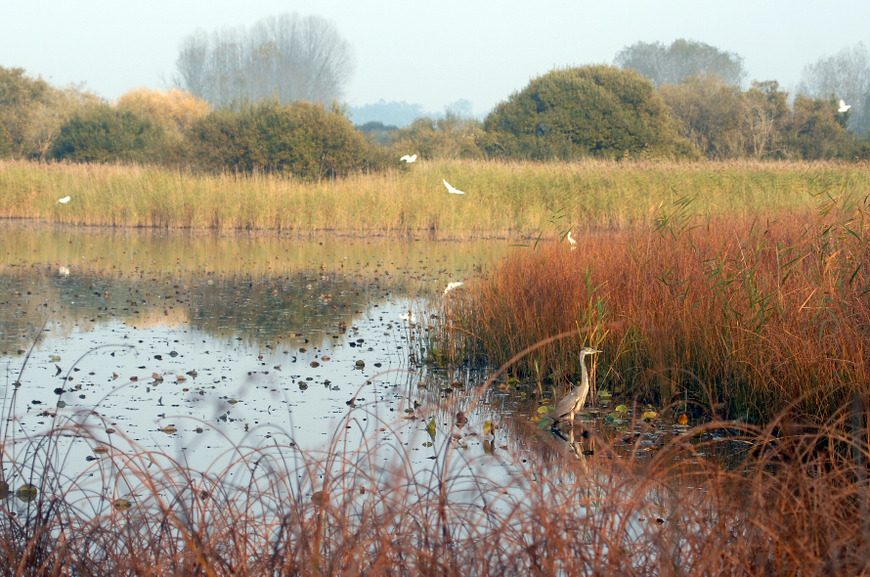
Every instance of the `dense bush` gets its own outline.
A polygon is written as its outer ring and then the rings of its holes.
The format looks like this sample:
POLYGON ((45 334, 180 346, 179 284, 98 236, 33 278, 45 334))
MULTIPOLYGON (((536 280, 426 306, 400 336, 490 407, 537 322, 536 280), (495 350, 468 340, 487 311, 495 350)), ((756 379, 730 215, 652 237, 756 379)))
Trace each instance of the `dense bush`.
POLYGON ((24 70, 20 68, 9 69, 0 67, 0 157, 20 155, 25 137, 26 128, 34 105, 45 100, 51 90, 48 84, 41 79, 34 80, 25 75, 24 70))
POLYGON ((340 109, 326 110, 322 105, 299 101, 286 106, 268 100, 238 112, 226 109, 218 110, 194 122, 189 132, 191 161, 195 166, 212 171, 262 172, 283 174, 308 179, 342 176, 368 165, 371 153, 369 143, 362 134, 357 131, 340 109))
POLYGON ((417 119, 409 126, 400 130, 396 138, 395 149, 400 152, 411 152, 420 154, 422 158, 437 159, 482 158, 483 152, 479 145, 483 137, 483 131, 479 121, 464 118, 449 112, 445 115, 437 119, 425 116, 417 119))
POLYGON ((675 125, 651 83, 633 71, 627 71, 608 66, 599 65, 556 70, 531 81, 527 87, 496 107, 484 120, 484 129, 487 133, 485 147, 489 154, 496 157, 528 158, 537 160, 577 158, 587 156, 610 158, 647 155, 658 156, 675 156, 693 154, 690 144, 678 137, 675 125))
POLYGON ((120 110, 107 104, 99 104, 90 107, 74 116, 60 128, 60 132, 51 150, 51 155, 54 159, 78 162, 159 162, 166 150, 165 131, 149 120, 130 110, 120 110))

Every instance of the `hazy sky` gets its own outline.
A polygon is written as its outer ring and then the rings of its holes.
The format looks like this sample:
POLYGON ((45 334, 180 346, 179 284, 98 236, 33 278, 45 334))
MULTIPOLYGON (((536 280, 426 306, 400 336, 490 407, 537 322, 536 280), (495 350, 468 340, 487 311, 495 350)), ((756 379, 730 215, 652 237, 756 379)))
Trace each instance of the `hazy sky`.
POLYGON ((870 46, 870 0, 714 0, 630 0, 619 2, 576 0, 492 1, 470 0, 399 1, 331 0, 149 0, 143 3, 114 0, 2 0, 0 7, 0 66, 24 68, 30 76, 40 76, 58 88, 75 82, 109 100, 139 86, 165 89, 172 84, 180 40, 199 29, 210 31, 226 27, 248 26, 265 17, 286 13, 315 14, 330 19, 353 47, 357 68, 346 89, 345 100, 354 107, 383 100, 422 104, 426 112, 438 112, 459 99, 470 100, 476 115, 482 115, 537 76, 558 67, 612 62, 618 50, 637 41, 670 43, 677 38, 694 39, 743 56, 749 80, 778 80, 787 90, 796 86, 805 65, 861 42, 870 46))

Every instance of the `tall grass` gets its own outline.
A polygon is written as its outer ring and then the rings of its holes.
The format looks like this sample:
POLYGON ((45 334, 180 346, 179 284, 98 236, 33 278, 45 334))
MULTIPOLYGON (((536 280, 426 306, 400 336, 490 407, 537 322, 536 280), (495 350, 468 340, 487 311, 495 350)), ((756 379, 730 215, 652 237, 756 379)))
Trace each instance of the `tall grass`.
POLYGON ((696 215, 687 199, 664 208, 652 226, 623 231, 580 233, 575 251, 560 242, 517 253, 458 298, 447 299, 439 348, 451 349, 454 359, 479 359, 496 367, 521 349, 566 330, 574 333, 532 353, 513 368, 523 378, 547 377, 558 384, 579 375, 577 351, 586 344, 605 349, 597 372, 604 387, 663 406, 687 401, 707 415, 762 423, 795 401, 802 416, 824 421, 855 392, 864 392, 870 380, 870 246, 868 239, 868 198, 844 193, 819 198, 815 213, 793 212, 715 218, 696 215))
POLYGON ((603 229, 621 227, 647 221, 659 208, 681 197, 694 196, 696 209, 705 215, 747 214, 778 209, 806 207, 809 196, 840 185, 858 189, 867 187, 870 176, 861 166, 814 163, 709 163, 589 162, 540 164, 469 161, 425 161, 382 173, 364 174, 313 183, 266 175, 199 175, 153 167, 131 166, 44 164, 4 161, 0 163, 0 217, 36 219, 62 223, 112 226, 274 231, 305 234, 333 231, 355 234, 380 234, 452 238, 475 237, 552 237, 569 226, 603 229), (464 196, 447 195, 442 179, 467 192, 464 196), (73 200, 67 205, 56 204, 56 199, 69 195, 73 200))

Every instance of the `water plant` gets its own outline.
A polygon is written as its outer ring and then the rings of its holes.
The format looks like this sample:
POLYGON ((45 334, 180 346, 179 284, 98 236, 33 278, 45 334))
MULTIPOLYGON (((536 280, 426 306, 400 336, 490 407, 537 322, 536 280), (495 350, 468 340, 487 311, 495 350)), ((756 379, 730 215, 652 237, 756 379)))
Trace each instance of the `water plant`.
POLYGON ((599 378, 617 393, 666 406, 679 399, 690 400, 698 414, 764 423, 798 398, 803 417, 823 421, 870 381, 867 344, 870 325, 870 278, 865 267, 870 257, 866 217, 868 199, 837 189, 818 197, 816 213, 790 212, 724 217, 701 216, 692 211, 693 199, 679 198, 664 208, 649 227, 578 234, 576 250, 556 242, 512 255, 459 298, 451 300, 439 347, 454 346, 469 360, 497 366, 519 350, 555 334, 575 329, 574 338, 562 339, 527 356, 513 370, 531 380, 541 371, 556 383, 576 378, 578 351, 586 345, 605 349, 599 378))

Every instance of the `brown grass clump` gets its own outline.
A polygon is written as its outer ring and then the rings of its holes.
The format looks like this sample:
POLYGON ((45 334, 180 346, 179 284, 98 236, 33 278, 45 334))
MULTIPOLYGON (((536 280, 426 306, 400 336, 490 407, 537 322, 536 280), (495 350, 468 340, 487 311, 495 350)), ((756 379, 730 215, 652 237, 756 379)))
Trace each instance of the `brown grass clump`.
POLYGON ((512 369, 520 376, 562 382, 579 374, 577 353, 585 344, 604 349, 598 372, 602 386, 664 406, 679 401, 702 409, 708 415, 762 423, 795 401, 801 416, 823 421, 870 382, 870 284, 867 203, 845 196, 821 201, 816 213, 796 212, 740 218, 702 218, 691 215, 685 201, 657 218, 655 226, 614 232, 573 233, 579 242, 573 251, 563 242, 517 253, 460 297, 446 300, 445 322, 438 347, 450 350, 455 359, 476 359, 497 366, 527 346, 564 331, 574 331, 574 338, 561 339, 528 355, 512 369))

